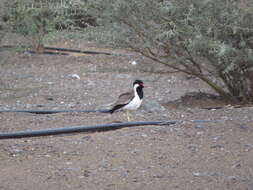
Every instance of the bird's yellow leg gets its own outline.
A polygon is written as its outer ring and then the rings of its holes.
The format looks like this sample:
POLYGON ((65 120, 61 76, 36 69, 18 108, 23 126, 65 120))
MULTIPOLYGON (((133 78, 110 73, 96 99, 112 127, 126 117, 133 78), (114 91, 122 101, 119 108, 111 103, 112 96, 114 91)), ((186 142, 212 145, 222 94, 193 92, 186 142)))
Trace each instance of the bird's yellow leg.
POLYGON ((126 112, 127 114, 127 119, 129 123, 131 120, 128 109, 126 112))

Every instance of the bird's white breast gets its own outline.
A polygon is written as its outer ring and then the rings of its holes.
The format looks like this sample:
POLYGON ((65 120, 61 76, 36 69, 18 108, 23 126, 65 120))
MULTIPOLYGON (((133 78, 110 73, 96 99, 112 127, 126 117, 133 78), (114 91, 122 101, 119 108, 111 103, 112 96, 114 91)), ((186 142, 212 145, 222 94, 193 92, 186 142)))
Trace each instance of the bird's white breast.
POLYGON ((127 104, 127 105, 123 107, 123 109, 134 110, 138 109, 140 106, 142 102, 142 100, 138 97, 140 96, 135 96, 132 100, 132 101, 127 104))

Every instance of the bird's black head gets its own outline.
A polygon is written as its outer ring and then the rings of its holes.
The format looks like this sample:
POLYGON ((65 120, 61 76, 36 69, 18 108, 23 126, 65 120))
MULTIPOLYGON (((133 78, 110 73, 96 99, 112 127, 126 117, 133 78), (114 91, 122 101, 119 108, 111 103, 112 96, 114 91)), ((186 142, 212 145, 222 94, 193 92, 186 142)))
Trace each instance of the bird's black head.
POLYGON ((133 84, 133 87, 136 83, 137 84, 142 88, 144 88, 144 85, 143 81, 139 80, 135 80, 133 84))

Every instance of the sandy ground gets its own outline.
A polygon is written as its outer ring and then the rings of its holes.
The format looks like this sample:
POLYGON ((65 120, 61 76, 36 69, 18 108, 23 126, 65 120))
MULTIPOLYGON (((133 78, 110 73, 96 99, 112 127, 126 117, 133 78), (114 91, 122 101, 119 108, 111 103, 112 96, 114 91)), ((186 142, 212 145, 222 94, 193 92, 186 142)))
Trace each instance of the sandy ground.
MULTIPOLYGON (((224 104, 218 100, 211 100, 200 97, 196 98, 190 98, 186 101, 177 100, 186 93, 198 92, 213 93, 207 86, 197 79, 189 77, 179 73, 171 74, 162 74, 166 69, 130 52, 120 50, 100 49, 89 43, 81 42, 57 44, 63 47, 80 48, 87 50, 97 50, 128 54, 124 56, 92 55, 80 56, 76 54, 71 56, 43 55, 33 55, 6 51, 0 52, 1 59, 0 82, 0 109, 88 109, 109 108, 119 94, 130 89, 133 81, 138 78, 143 80, 145 84, 145 98, 142 107, 137 111, 132 113, 132 121, 165 120, 181 120, 182 122, 168 126, 153 126, 133 127, 104 132, 70 134, 66 135, 6 140, 0 140, 0 189, 7 190, 50 189, 133 189, 160 190, 164 189, 215 190, 221 189, 248 190, 253 190, 253 138, 252 107, 236 108, 224 104), (216 120, 216 122, 200 123, 191 122, 191 120, 216 120), (216 107, 221 105, 225 107, 218 109, 201 109, 205 107, 216 107), (78 74, 80 79, 71 78, 72 74, 78 74), (132 65, 131 61, 136 61, 138 65, 132 65)), ((65 113, 45 115, 39 115, 24 113, 0 113, 0 132, 8 132, 23 130, 32 130, 83 125, 103 124, 118 121, 126 122, 126 116, 124 112, 119 112, 112 115, 99 113, 65 113)))

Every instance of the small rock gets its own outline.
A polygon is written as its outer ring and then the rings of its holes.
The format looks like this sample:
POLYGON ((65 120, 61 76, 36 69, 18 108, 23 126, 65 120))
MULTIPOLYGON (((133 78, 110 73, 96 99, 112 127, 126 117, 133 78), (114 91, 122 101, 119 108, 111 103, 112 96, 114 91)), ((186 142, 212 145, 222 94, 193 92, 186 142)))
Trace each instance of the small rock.
POLYGON ((22 53, 26 56, 31 57, 32 55, 32 53, 28 51, 24 51, 26 52, 22 53))
POLYGON ((13 153, 21 153, 25 151, 20 149, 19 149, 15 149, 14 148, 13 153))
POLYGON ((234 168, 241 168, 241 164, 240 163, 236 163, 231 167, 234 168))
POLYGON ((151 113, 154 112, 162 112, 166 110, 166 108, 165 108, 158 102, 154 100, 149 100, 151 101, 145 101, 145 102, 142 106, 144 110, 151 113))
POLYGON ((202 131, 199 131, 198 130, 197 135, 201 135, 205 132, 202 131))
POLYGON ((203 129, 205 127, 203 125, 199 125, 199 124, 194 127, 197 129, 203 129))
POLYGON ((216 148, 224 148, 224 146, 219 144, 215 145, 213 145, 210 147, 211 149, 216 148))
POLYGON ((81 138, 84 140, 89 141, 91 138, 91 136, 85 136, 81 138))
POLYGON ((212 136, 213 142, 216 142, 222 138, 222 136, 214 136, 213 138, 212 136))
POLYGON ((194 144, 191 144, 186 147, 193 152, 197 152, 199 150, 198 145, 194 144))
POLYGON ((80 80, 80 76, 77 74, 73 74, 71 75, 70 75, 72 79, 76 79, 80 80))
POLYGON ((192 176, 199 177, 201 176, 204 175, 198 172, 193 172, 192 174, 194 175, 192 176))
POLYGON ((142 137, 148 137, 148 135, 146 134, 141 134, 142 137))
POLYGON ((83 173, 83 177, 89 177, 91 175, 91 171, 87 170, 84 170, 83 173))
POLYGON ((136 65, 139 64, 135 61, 132 61, 131 63, 132 65, 136 65))
POLYGON ((248 126, 244 125, 240 125, 240 129, 247 130, 248 128, 248 126))
POLYGON ((52 97, 47 97, 47 100, 52 101, 55 99, 52 97))
POLYGON ((99 166, 102 168, 108 168, 109 166, 109 165, 108 161, 103 159, 100 163, 99 166))
POLYGON ((232 180, 236 180, 238 178, 235 176, 228 176, 227 179, 232 180))
POLYGON ((245 144, 244 146, 244 150, 247 152, 249 152, 253 147, 253 145, 249 144, 245 144))
POLYGON ((222 176, 222 174, 221 173, 213 172, 193 172, 193 174, 192 172, 193 176, 198 177, 213 176, 222 176))

